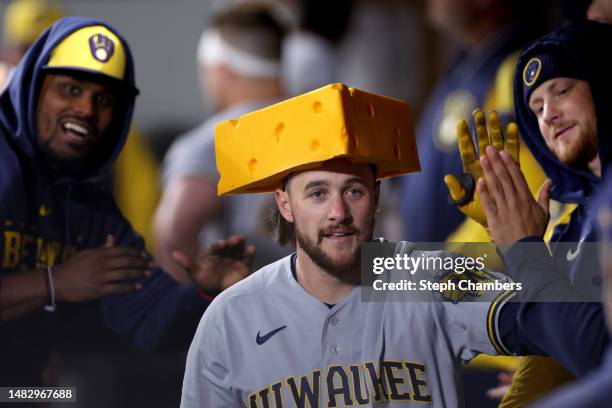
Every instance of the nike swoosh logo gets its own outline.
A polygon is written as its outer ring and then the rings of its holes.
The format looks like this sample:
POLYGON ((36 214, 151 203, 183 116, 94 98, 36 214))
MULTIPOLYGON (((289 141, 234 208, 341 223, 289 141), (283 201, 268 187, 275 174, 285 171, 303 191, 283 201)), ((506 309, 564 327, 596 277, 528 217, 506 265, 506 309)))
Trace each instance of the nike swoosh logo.
POLYGON ((287 327, 286 325, 281 327, 280 327, 268 333, 263 336, 260 336, 260 332, 258 331, 256 338, 256 342, 258 345, 262 345, 274 335, 287 327))
POLYGON ((573 249, 569 249, 566 256, 567 261, 571 261, 575 259, 580 251, 583 243, 585 241, 580 241, 574 251, 571 250, 573 249))

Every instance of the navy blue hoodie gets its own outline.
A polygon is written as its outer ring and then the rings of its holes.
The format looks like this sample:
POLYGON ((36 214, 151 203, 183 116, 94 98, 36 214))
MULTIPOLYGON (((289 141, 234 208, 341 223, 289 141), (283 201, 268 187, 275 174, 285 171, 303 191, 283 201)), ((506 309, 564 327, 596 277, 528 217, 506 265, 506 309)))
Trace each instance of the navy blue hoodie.
MULTIPOLYGON (((133 61, 126 42, 113 28, 100 21, 69 16, 59 21, 39 37, 17 67, 5 91, 0 97, 0 284, 5 276, 61 263, 77 251, 102 246, 108 234, 113 234, 118 245, 144 249, 144 242, 119 211, 109 191, 98 186, 91 180, 107 171, 123 147, 131 123, 135 94, 128 97, 127 106, 113 118, 118 130, 104 139, 79 167, 61 175, 53 171, 37 142, 35 123, 37 100, 44 75, 44 68, 54 47, 71 33, 84 26, 103 25, 116 34, 125 46, 127 63, 124 79, 128 88, 135 88, 133 61)), ((13 321, 0 323, 0 385, 33 385, 41 383, 41 375, 50 355, 62 316, 76 309, 88 318, 79 320, 78 330, 88 331, 87 322, 96 323, 101 322, 140 349, 173 351, 187 349, 198 321, 206 305, 192 285, 180 285, 160 270, 155 270, 152 277, 143 280, 143 290, 129 294, 108 296, 96 301, 79 304, 60 304, 54 313, 39 311, 13 321)))
MULTIPOLYGON (((545 400, 533 405, 541 408, 560 408, 587 407, 591 408, 608 407, 612 398, 612 348, 609 347, 602 365, 597 370, 583 380, 552 395, 545 400)), ((594 201, 592 217, 596 220, 597 229, 602 240, 606 244, 604 248, 609 250, 612 243, 612 183, 608 180, 604 184, 594 201)), ((610 304, 612 300, 608 295, 606 308, 610 310, 610 304)), ((605 276, 609 276, 612 271, 608 270, 605 276)), ((606 256, 609 260, 611 255, 608 251, 606 256)), ((611 268, 612 264, 608 263, 607 268, 611 268)), ((610 322, 607 328, 610 332, 610 322)))
POLYGON ((590 251, 581 250, 581 242, 594 242, 598 240, 589 211, 590 199, 600 187, 601 180, 607 177, 606 165, 610 162, 610 139, 612 135, 612 124, 610 110, 612 103, 612 65, 606 51, 612 42, 612 26, 593 22, 580 22, 553 32, 536 41, 523 51, 518 61, 514 89, 516 114, 521 134, 525 142, 547 175, 554 183, 551 192, 551 197, 560 202, 577 204, 577 208, 572 212, 569 222, 557 226, 551 239, 551 248, 555 254, 556 260, 574 282, 578 280, 588 284, 599 280, 600 268, 585 268, 582 262, 598 258, 590 251), (539 130, 537 120, 524 101, 523 78, 520 74, 529 60, 536 55, 547 50, 567 55, 580 67, 590 85, 596 111, 599 152, 603 178, 596 177, 587 167, 568 166, 561 163, 547 146, 539 130), (573 247, 561 242, 577 242, 573 247))
MULTIPOLYGON (((585 167, 563 165, 548 148, 540 132, 536 118, 524 101, 523 88, 523 70, 528 61, 536 55, 554 47, 554 54, 565 53, 581 67, 590 85, 596 110, 599 153, 603 170, 609 162, 610 118, 608 111, 612 95, 609 60, 606 56, 607 45, 612 42, 612 26, 584 21, 553 32, 537 40, 524 50, 519 58, 515 76, 514 93, 516 114, 522 137, 547 175, 555 183, 550 195, 556 200, 577 205, 568 222, 557 226, 550 242, 553 258, 539 237, 527 237, 523 242, 536 241, 532 244, 516 244, 505 254, 506 272, 518 282, 538 282, 532 289, 541 285, 547 288, 563 288, 552 292, 553 296, 542 296, 547 301, 509 304, 500 320, 505 322, 502 326, 511 333, 524 325, 527 333, 535 339, 548 339, 545 348, 548 354, 575 374, 581 376, 598 365, 609 342, 602 308, 600 302, 602 284, 598 245, 585 245, 581 243, 599 241, 590 201, 603 182, 585 167), (586 299, 590 302, 561 301, 565 299, 586 299), (559 335, 569 327, 567 334, 559 335), (516 316, 510 314, 517 309, 516 316)), ((604 170, 602 179, 608 173, 604 170)))

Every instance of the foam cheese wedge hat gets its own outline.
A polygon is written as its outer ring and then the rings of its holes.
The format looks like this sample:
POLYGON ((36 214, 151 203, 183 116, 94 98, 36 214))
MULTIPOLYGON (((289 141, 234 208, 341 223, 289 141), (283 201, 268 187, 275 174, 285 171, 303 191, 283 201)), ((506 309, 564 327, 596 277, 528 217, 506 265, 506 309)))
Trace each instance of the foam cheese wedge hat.
POLYGON ((241 116, 237 119, 218 123, 215 128, 216 163, 220 176, 218 195, 266 192, 274 191, 289 173, 319 167, 325 161, 337 158, 345 158, 354 163, 371 163, 377 165, 377 178, 381 179, 419 171, 420 165, 417 150, 411 108, 404 101, 366 92, 337 83, 333 84, 241 116))

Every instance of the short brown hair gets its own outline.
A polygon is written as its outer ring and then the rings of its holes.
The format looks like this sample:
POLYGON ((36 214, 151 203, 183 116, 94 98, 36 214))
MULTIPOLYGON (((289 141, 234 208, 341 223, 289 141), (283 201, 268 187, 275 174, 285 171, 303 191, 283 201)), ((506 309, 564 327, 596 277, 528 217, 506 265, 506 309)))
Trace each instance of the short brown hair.
POLYGON ((293 224, 285 219, 282 215, 277 205, 274 205, 268 217, 267 222, 268 232, 270 235, 279 245, 284 246, 295 247, 296 243, 296 238, 293 224))

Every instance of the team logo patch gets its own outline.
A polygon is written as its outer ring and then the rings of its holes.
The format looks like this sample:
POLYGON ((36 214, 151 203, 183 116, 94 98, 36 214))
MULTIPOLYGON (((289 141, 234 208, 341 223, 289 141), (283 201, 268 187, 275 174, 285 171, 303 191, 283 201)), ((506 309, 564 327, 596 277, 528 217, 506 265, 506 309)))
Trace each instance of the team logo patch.
POLYGON ((536 57, 530 59, 526 65, 523 71, 523 76, 524 84, 529 87, 533 85, 537 80, 539 76, 542 67, 542 63, 540 59, 536 57))
POLYGON ((104 63, 108 61, 113 55, 115 46, 113 40, 106 36, 102 34, 94 34, 89 39, 90 50, 94 59, 104 63))
POLYGON ((494 282, 495 278, 491 275, 483 270, 470 269, 461 274, 451 272, 435 280, 440 282, 449 284, 450 289, 444 291, 439 294, 439 298, 443 301, 450 302, 454 304, 465 301, 472 301, 482 296, 483 290, 476 289, 476 284, 479 284, 487 282, 494 282), (460 281, 464 281, 464 285, 460 285, 460 281), (467 284, 468 281, 474 285, 467 284), (467 289, 460 289, 463 287, 467 289))

